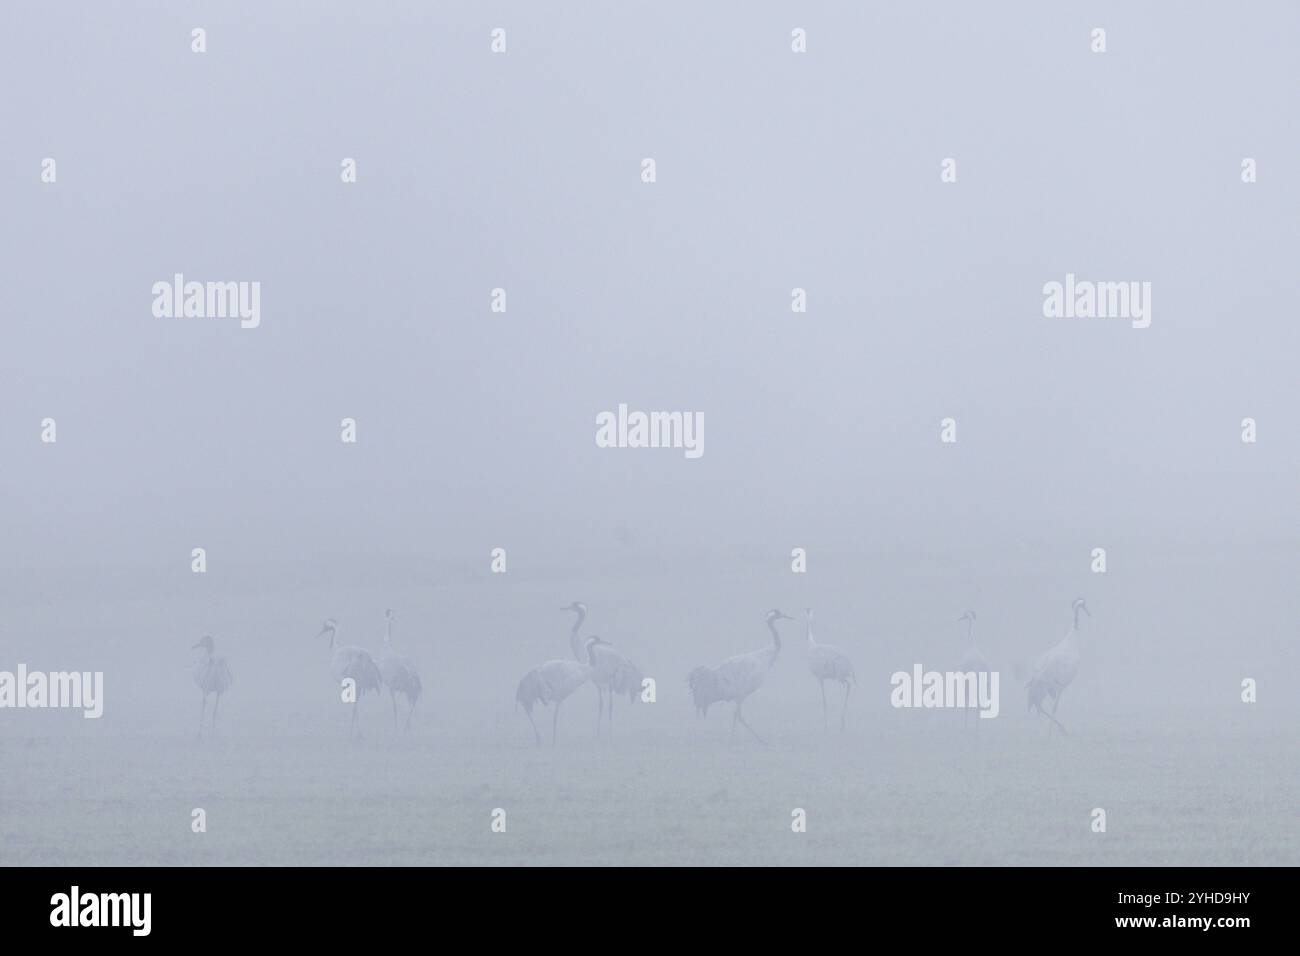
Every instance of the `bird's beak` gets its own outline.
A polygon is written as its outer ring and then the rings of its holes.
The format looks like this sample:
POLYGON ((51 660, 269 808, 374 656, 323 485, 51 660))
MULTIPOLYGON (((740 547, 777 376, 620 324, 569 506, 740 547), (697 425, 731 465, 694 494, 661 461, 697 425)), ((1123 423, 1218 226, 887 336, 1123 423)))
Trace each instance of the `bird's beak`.
POLYGON ((328 633, 328 628, 324 628, 314 637, 318 638, 328 633))
POLYGON ((200 642, 195 644, 193 644, 191 649, 197 649, 201 647, 202 643, 200 642))
POLYGON ((1091 617, 1091 614, 1086 605, 1082 605, 1081 608, 1087 616, 1091 617))

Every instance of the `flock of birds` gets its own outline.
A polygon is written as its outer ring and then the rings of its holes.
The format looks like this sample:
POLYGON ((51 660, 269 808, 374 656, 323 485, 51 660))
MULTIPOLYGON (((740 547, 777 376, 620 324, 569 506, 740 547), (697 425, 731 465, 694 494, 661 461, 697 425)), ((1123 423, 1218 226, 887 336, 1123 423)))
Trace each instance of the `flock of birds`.
MULTIPOLYGON (((575 601, 559 610, 575 614, 569 640, 573 659, 551 659, 530 669, 519 682, 515 699, 527 716, 539 747, 543 741, 533 717, 534 706, 552 706, 552 745, 557 741, 560 705, 588 681, 596 687, 598 700, 596 734, 599 738, 603 723, 612 737, 614 698, 626 694, 631 703, 643 690, 643 673, 627 656, 601 637, 580 635, 588 613, 587 605, 575 601)), ((383 649, 376 657, 357 645, 337 645, 337 623, 327 618, 317 637, 329 636, 331 674, 337 687, 352 680, 351 734, 359 734, 357 705, 366 691, 380 694, 387 687, 392 703, 395 726, 407 730, 423 689, 415 662, 393 650, 392 627, 397 615, 386 609, 383 649), (405 699, 405 722, 399 716, 398 695, 405 699)), ((759 742, 766 742, 743 717, 743 702, 758 689, 783 648, 777 622, 795 620, 776 608, 764 615, 772 643, 756 650, 733 656, 713 666, 699 666, 690 672, 687 682, 696 711, 703 718, 713 703, 734 703, 731 735, 734 740, 737 725, 744 726, 759 742)), ((1077 638, 1081 613, 1091 616, 1082 597, 1072 602, 1073 626, 1063 639, 1040 658, 1025 681, 1028 708, 1048 719, 1048 732, 1066 729, 1056 716, 1061 696, 1077 674, 1080 656, 1077 638), (1051 711, 1043 708, 1050 699, 1051 711)), ((844 730, 849 694, 857 682, 851 661, 840 648, 814 640, 811 609, 805 609, 806 662, 821 691, 824 725, 830 726, 825 682, 839 683, 844 689, 839 725, 844 730)), ((208 727, 214 730, 221 695, 231 687, 234 677, 224 657, 216 656, 213 638, 205 635, 193 648, 201 651, 192 675, 202 694, 199 734, 203 733, 209 695, 215 698, 208 727)), ((957 620, 967 624, 967 647, 961 663, 962 672, 990 670, 975 638, 976 612, 968 611, 957 620)))
MULTIPOLYGON (((358 705, 361 697, 367 692, 381 693, 384 688, 388 689, 392 703, 395 727, 402 725, 399 715, 398 696, 404 697, 406 704, 405 729, 409 729, 412 715, 422 693, 422 684, 417 668, 411 659, 396 652, 392 644, 392 627, 397 615, 389 608, 385 613, 385 633, 382 650, 377 656, 356 645, 337 645, 337 622, 331 618, 324 621, 317 638, 328 635, 331 653, 330 672, 336 686, 342 687, 344 681, 352 681, 350 731, 359 736, 358 705)), ((203 651, 194 666, 193 679, 203 694, 199 733, 203 734, 208 696, 215 698, 208 730, 215 730, 216 715, 221 696, 233 683, 232 673, 224 657, 216 655, 213 637, 205 635, 193 648, 203 651)))
MULTIPOLYGON (((709 706, 716 702, 735 702, 731 732, 734 739, 736 724, 743 725, 759 742, 766 742, 748 723, 742 713, 743 701, 761 685, 767 672, 775 662, 781 649, 781 640, 777 622, 795 620, 778 609, 766 612, 765 620, 772 637, 772 645, 748 653, 734 656, 712 667, 698 666, 688 675, 688 684, 698 715, 706 717, 709 706)), ((829 722, 824 682, 831 680, 842 684, 845 691, 841 722, 843 730, 849 692, 855 680, 852 664, 844 653, 834 646, 815 642, 812 631, 812 610, 805 609, 808 667, 821 686, 824 722, 829 722)))
POLYGON ((592 635, 583 640, 579 634, 588 614, 587 605, 576 601, 559 610, 574 613, 576 617, 570 632, 570 647, 575 660, 559 659, 549 660, 529 670, 520 681, 516 693, 516 701, 524 710, 534 731, 537 744, 541 744, 541 736, 532 717, 533 706, 555 704, 552 723, 552 743, 557 739, 559 709, 564 700, 589 681, 597 688, 598 708, 596 735, 600 736, 602 720, 608 719, 608 732, 612 737, 613 704, 616 696, 626 694, 630 702, 635 700, 642 690, 643 674, 631 660, 602 638, 592 635))
POLYGON ((385 613, 385 633, 382 650, 377 659, 364 649, 355 645, 336 646, 338 624, 332 619, 326 619, 317 637, 329 635, 332 654, 330 669, 335 684, 341 687, 346 680, 353 681, 351 728, 352 734, 359 734, 358 707, 361 698, 367 691, 381 694, 384 687, 388 688, 392 703, 395 728, 399 723, 398 694, 402 695, 408 704, 405 726, 409 730, 411 717, 422 692, 422 684, 416 667, 410 659, 395 652, 392 645, 392 626, 397 617, 390 608, 385 613))

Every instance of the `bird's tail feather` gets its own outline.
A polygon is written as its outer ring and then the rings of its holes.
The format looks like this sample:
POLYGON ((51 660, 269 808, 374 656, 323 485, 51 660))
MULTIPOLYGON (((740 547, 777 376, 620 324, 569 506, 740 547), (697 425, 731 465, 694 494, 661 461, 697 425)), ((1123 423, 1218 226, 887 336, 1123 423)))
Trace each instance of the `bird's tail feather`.
POLYGON ((705 711, 716 698, 714 691, 714 674, 707 666, 698 666, 688 675, 688 686, 697 710, 705 711))

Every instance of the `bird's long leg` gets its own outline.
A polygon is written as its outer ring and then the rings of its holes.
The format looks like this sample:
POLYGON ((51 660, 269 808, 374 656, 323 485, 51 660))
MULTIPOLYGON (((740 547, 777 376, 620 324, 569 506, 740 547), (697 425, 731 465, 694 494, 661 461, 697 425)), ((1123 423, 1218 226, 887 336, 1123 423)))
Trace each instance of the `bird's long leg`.
POLYGON ((556 701, 555 711, 553 717, 553 736, 552 741, 554 747, 557 741, 558 717, 561 701, 556 701))
MULTIPOLYGON (((1041 701, 1035 701, 1033 705, 1036 712, 1045 717, 1048 716, 1041 706, 1041 701)), ((1052 728, 1051 722, 1048 725, 1048 735, 1050 736, 1052 728)))
POLYGON ((841 718, 840 730, 842 733, 845 729, 845 724, 848 700, 851 688, 851 684, 847 681, 845 683, 845 693, 841 718))
POLYGON ((398 720, 398 710, 396 700, 396 693, 394 689, 390 688, 390 696, 392 705, 394 720, 395 731, 399 728, 398 720))
POLYGON ((407 717, 405 722, 404 729, 405 731, 409 731, 412 717, 416 704, 415 700, 411 698, 407 717))
POLYGON ((615 695, 612 686, 611 688, 608 701, 607 732, 610 740, 612 740, 612 715, 615 695))
POLYGON ((219 692, 215 695, 214 702, 214 708, 211 720, 211 731, 215 733, 216 722, 220 699, 221 694, 219 692))
POLYGON ((207 693, 206 690, 203 694, 201 701, 201 710, 199 728, 199 736, 202 736, 204 718, 206 711, 206 705, 207 693))
POLYGON ((1059 698, 1055 698, 1052 713, 1048 712, 1041 707, 1041 703, 1036 704, 1036 711, 1049 720, 1047 729, 1050 737, 1055 726, 1065 733, 1065 728, 1054 716, 1056 704, 1059 703, 1059 698))
POLYGON ((359 720, 358 713, 359 697, 353 701, 352 723, 351 723, 353 732, 360 739, 359 720))
POLYGON ((535 735, 536 744, 540 748, 542 741, 534 720, 530 709, 525 710, 526 715, 529 720, 535 735))
POLYGON ((604 692, 600 685, 596 685, 598 693, 598 713, 596 729, 596 736, 599 740, 601 724, 605 707, 604 698, 604 692))
POLYGON ((750 726, 741 713, 741 702, 738 700, 736 710, 736 719, 744 726, 748 729, 758 742, 765 745, 766 741, 750 726))
POLYGON ((825 691, 825 682, 824 678, 819 678, 819 682, 823 706, 824 725, 824 729, 828 729, 829 723, 827 701, 825 691))
POLYGON ((1055 716, 1057 708, 1059 704, 1061 693, 1058 693, 1054 700, 1052 709, 1049 716, 1055 725, 1060 729, 1063 734, 1067 733, 1064 725, 1060 723, 1055 716))

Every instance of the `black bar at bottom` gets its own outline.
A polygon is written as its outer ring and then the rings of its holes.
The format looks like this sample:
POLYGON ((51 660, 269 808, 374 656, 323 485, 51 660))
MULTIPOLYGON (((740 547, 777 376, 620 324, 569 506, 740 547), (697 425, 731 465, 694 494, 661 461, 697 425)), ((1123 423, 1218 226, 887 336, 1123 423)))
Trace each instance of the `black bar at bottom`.
POLYGON ((378 944, 413 935, 434 945, 493 946, 515 939, 534 947, 561 945, 566 934, 617 945, 720 945, 746 939, 774 943, 786 931, 889 938, 892 933, 921 934, 920 940, 991 944, 999 938, 1028 940, 1130 935, 1139 940, 1202 938, 1228 944, 1258 930, 1284 930, 1293 870, 1241 868, 991 869, 556 869, 35 868, 10 870, 0 877, 0 924, 7 942, 35 938, 53 942, 74 932, 79 943, 156 940, 164 943, 230 945, 238 940, 378 944))

